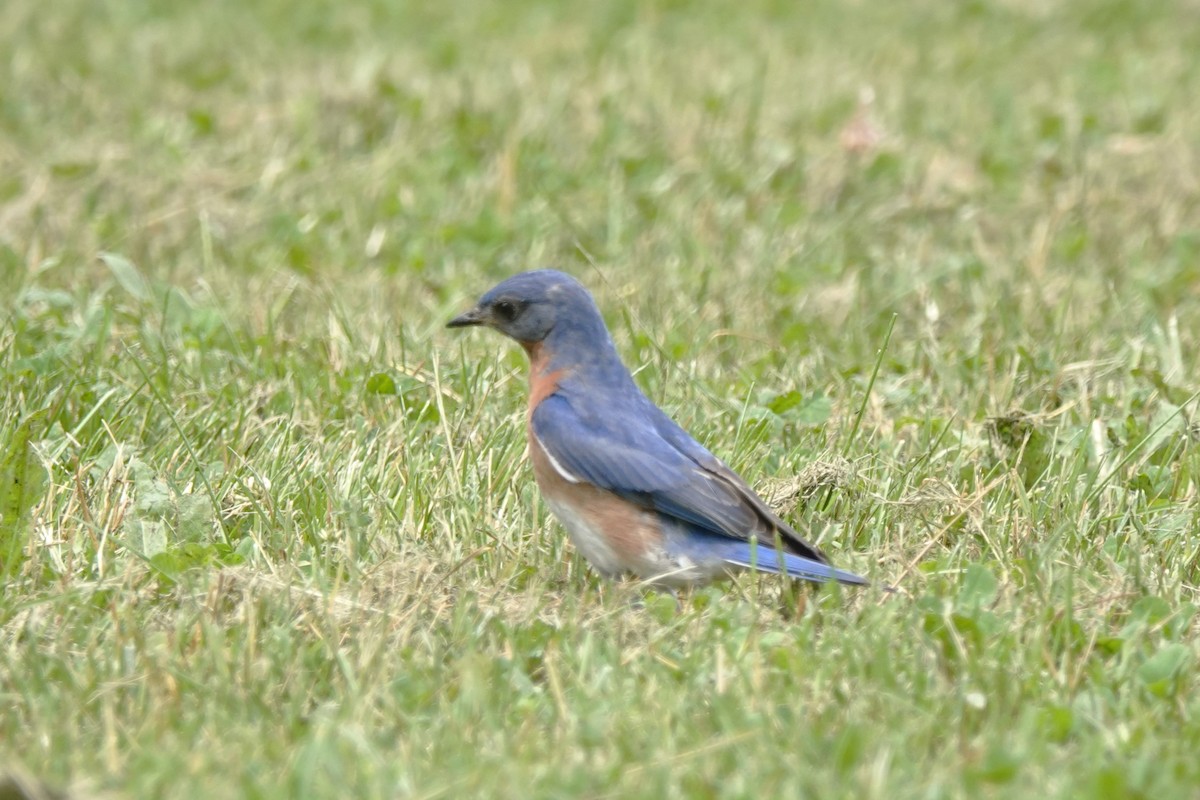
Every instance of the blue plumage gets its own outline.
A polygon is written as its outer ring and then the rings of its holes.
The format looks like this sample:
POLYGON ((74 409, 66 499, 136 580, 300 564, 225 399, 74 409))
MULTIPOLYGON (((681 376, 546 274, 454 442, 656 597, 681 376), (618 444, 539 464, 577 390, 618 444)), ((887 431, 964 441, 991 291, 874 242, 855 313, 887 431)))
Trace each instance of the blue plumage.
POLYGON ((561 272, 543 270, 516 275, 485 294, 478 306, 450 323, 452 327, 487 324, 521 343, 531 357, 530 442, 539 451, 534 473, 548 502, 581 549, 603 572, 626 570, 663 583, 697 583, 736 568, 750 568, 816 582, 836 581, 857 585, 868 584, 861 576, 829 566, 824 556, 770 509, 748 484, 683 430, 644 395, 621 362, 593 299, 581 284, 561 272))

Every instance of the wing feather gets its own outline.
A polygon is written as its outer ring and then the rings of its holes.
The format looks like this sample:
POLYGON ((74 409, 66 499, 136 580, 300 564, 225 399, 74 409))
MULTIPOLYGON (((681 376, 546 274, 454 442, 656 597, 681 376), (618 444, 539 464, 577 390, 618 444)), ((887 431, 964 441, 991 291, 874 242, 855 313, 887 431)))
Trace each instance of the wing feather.
POLYGON ((600 419, 580 415, 564 394, 553 394, 542 401, 532 413, 531 423, 538 440, 555 462, 571 474, 647 508, 651 508, 714 533, 745 542, 754 536, 768 545, 778 532, 787 550, 824 564, 825 558, 768 508, 752 489, 736 474, 695 441, 647 400, 635 413, 614 414, 600 419))

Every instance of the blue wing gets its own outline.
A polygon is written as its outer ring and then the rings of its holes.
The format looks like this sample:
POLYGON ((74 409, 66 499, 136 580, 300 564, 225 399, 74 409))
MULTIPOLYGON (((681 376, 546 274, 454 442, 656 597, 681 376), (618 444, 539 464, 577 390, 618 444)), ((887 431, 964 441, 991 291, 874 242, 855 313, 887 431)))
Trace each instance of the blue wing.
POLYGON ((541 401, 530 418, 534 435, 568 479, 582 480, 615 493, 642 506, 651 508, 714 536, 713 546, 723 548, 722 559, 744 566, 754 565, 767 571, 780 571, 774 546, 777 533, 787 553, 782 570, 797 577, 863 582, 858 576, 829 569, 823 556, 768 508, 744 481, 695 441, 641 394, 625 408, 594 409, 587 403, 574 404, 566 393, 556 393, 541 401), (764 544, 756 549, 747 545, 752 539, 764 544))
POLYGON ((761 522, 725 481, 702 467, 663 438, 656 430, 652 420, 643 414, 618 412, 595 419, 582 416, 563 395, 555 394, 547 398, 534 410, 531 422, 535 435, 557 464, 571 476, 616 493, 625 498, 714 532, 745 539, 762 527, 761 522))

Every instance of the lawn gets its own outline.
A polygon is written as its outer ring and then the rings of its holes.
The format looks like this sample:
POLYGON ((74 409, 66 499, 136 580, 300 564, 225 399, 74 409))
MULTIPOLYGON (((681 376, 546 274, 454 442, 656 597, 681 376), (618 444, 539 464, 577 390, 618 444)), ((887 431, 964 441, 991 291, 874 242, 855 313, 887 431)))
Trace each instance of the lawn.
POLYGON ((507 2, 6 0, 0 33, 0 773, 63 790, 68 797, 515 797, 1195 798, 1200 784, 1200 363, 1200 8, 1192 0, 812 2, 507 2), (524 450, 525 354, 494 334, 443 327, 503 276, 544 265, 567 270, 592 288, 623 356, 648 394, 749 481, 840 565, 901 590, 790 587, 751 576, 673 597, 599 579, 581 560, 537 496, 524 450))

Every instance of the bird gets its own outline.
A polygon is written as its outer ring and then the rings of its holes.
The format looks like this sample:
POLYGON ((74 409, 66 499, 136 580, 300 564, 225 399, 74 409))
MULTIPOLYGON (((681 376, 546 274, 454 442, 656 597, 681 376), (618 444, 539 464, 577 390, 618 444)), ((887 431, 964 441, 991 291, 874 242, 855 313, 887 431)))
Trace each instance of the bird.
POLYGON ((621 359, 596 303, 584 284, 562 271, 542 269, 516 273, 482 295, 475 306, 446 323, 448 328, 489 327, 518 342, 529 356, 529 389, 526 419, 529 458, 542 498, 587 562, 604 577, 632 576, 650 586, 669 590, 700 585, 747 570, 784 575, 809 582, 868 586, 866 578, 831 566, 825 556, 775 513, 741 477, 685 431, 643 393, 621 359))

